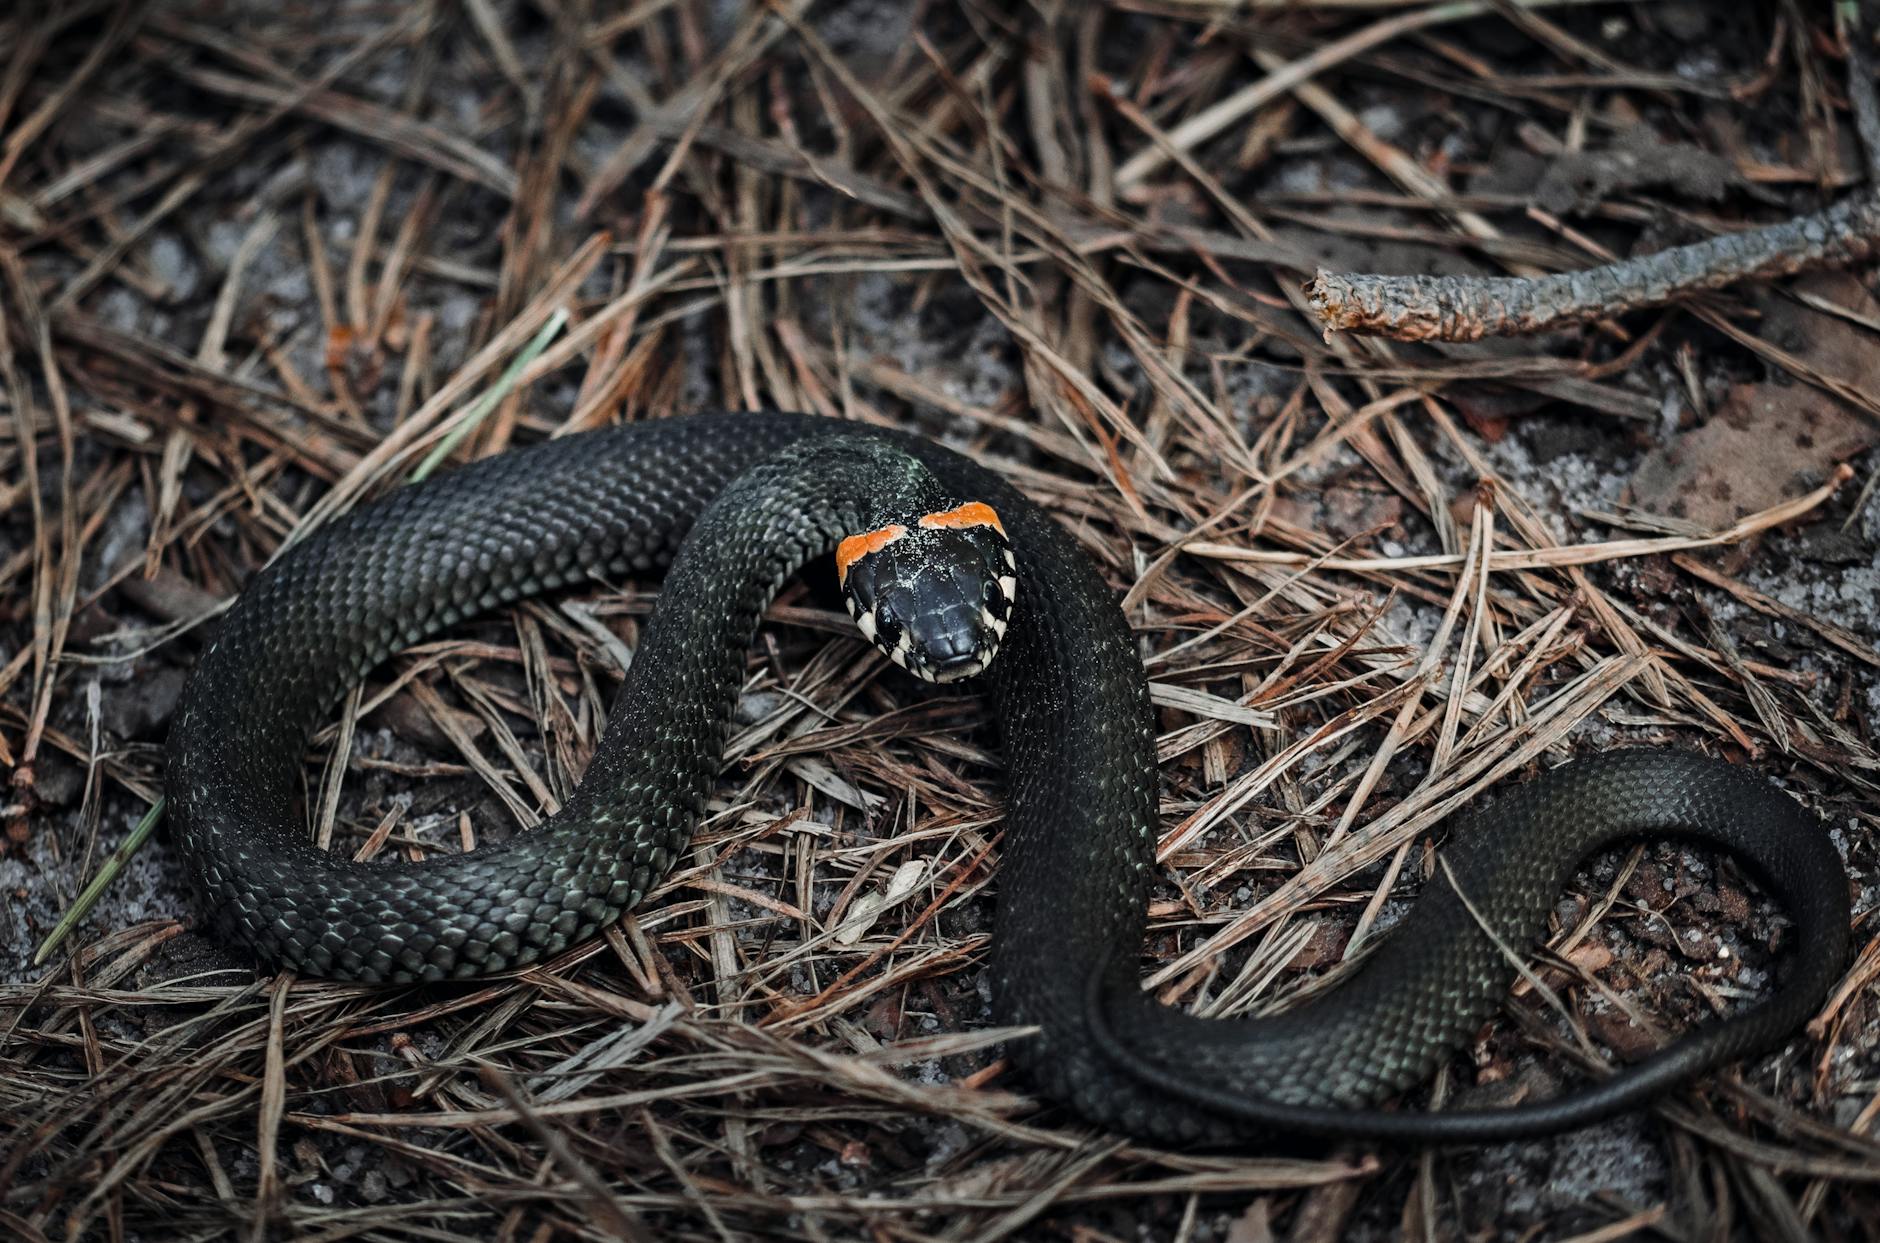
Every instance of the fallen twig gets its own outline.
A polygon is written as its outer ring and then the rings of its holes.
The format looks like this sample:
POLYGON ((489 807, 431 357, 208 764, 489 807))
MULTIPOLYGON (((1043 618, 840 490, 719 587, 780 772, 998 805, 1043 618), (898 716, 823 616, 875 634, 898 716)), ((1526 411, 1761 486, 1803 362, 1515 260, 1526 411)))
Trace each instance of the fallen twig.
POLYGON ((1863 193, 1816 213, 1591 269, 1532 278, 1347 274, 1320 269, 1306 290, 1326 332, 1349 331, 1378 334, 1400 340, 1473 341, 1484 337, 1530 334, 1661 304, 1704 290, 1860 262, 1880 250, 1880 197, 1863 193))

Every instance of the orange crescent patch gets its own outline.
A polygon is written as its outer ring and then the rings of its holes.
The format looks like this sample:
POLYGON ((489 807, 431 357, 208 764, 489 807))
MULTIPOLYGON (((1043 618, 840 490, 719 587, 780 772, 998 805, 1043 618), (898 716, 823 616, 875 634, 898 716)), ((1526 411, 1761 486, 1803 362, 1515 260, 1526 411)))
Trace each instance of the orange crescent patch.
POLYGON ((845 582, 848 571, 854 563, 908 534, 906 526, 897 523, 862 534, 848 537, 840 542, 836 551, 836 563, 840 582, 845 582))
POLYGON ((976 501, 963 504, 952 510, 925 515, 918 520, 921 527, 931 529, 955 529, 989 525, 1004 536, 1004 529, 995 511, 988 505, 976 501))

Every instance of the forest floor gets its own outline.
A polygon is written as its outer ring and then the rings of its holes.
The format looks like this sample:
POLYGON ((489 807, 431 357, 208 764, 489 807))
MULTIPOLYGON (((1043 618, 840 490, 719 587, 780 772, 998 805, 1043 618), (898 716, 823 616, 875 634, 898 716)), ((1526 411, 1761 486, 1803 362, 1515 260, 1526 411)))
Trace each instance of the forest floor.
MULTIPOLYGON (((1880 311, 1865 267, 1739 286, 1521 339, 1425 345, 1322 332, 1301 291, 1316 270, 1504 276, 1569 271, 1816 211, 1868 183, 1847 52, 1875 50, 1858 5, 1114 0, 1025 4, 503 0, 315 5, 64 0, 0 17, 0 772, 0 1225, 20 1239, 1185 1239, 1875 1238, 1880 1214, 1880 797, 1880 311), (1823 817, 1849 866, 1856 955, 1822 1012, 1783 1049, 1688 1086, 1653 1109, 1552 1139, 1420 1152, 1284 1140, 1248 1153, 1168 1151, 1099 1132, 1030 1091, 990 1018, 987 971, 1001 827, 997 722, 977 695, 922 686, 869 649, 814 584, 787 588, 754 653, 727 769, 692 851, 633 919, 553 963, 473 987, 385 990, 257 973, 243 949, 205 936, 164 828, 125 851, 161 791, 164 735, 185 678, 221 608, 310 515, 396 487, 441 443, 455 463, 575 429, 716 408, 798 409, 923 431, 997 468, 1072 528, 1120 595, 1159 709, 1163 841, 1144 973, 1165 1002, 1220 1016, 1262 1010, 1324 988, 1401 917, 1434 865, 1443 806, 1579 754, 1647 741, 1707 751, 1770 775, 1823 817), (34 956, 95 876, 115 877, 41 964, 34 956)), ((590 756, 658 582, 552 596, 456 627, 379 668, 306 755, 307 819, 340 852, 420 857, 506 836, 560 805, 590 756)), ((1580 1079, 1592 1052, 1626 1062, 1762 992, 1781 968, 1789 923, 1731 861, 1651 841, 1588 862, 1533 961, 1561 1010, 1525 984, 1411 1108, 1535 1099, 1580 1079)))

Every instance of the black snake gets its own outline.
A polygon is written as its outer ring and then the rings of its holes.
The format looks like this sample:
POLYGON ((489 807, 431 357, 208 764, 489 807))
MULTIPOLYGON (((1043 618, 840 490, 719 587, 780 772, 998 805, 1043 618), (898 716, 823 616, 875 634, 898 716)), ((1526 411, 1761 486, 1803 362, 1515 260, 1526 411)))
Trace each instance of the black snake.
MULTIPOLYGON (((1007 769, 1007 812, 991 982, 999 1021, 1040 1029, 1013 1050, 1040 1088, 1098 1123, 1159 1140, 1229 1142, 1267 1126, 1410 1140, 1480 1139, 1562 1128, 1624 1108, 1680 1078, 1777 1044, 1820 1003, 1844 961, 1849 909, 1843 865, 1819 822, 1767 781, 1721 762, 1675 751, 1627 750, 1573 763, 1504 795, 1429 885, 1402 929, 1329 994, 1272 1019, 1205 1021, 1158 1005, 1138 988, 1139 953, 1158 831, 1154 725, 1144 670, 1115 598, 1069 534, 994 473, 923 439, 802 415, 714 415, 610 428, 507 453, 397 492, 325 527, 258 575, 222 621, 189 682, 168 742, 166 785, 175 838, 216 928, 272 963, 314 975, 387 982, 458 978, 522 967, 590 937, 636 904, 684 849, 716 773, 758 619, 786 577, 846 539, 974 505, 991 507, 1016 562, 1016 587, 984 588, 1004 646, 980 680, 997 710, 1007 769), (385 657, 462 618, 549 588, 672 567, 592 764, 564 808, 534 830, 464 855, 362 866, 313 848, 298 810, 303 750, 326 711, 385 657), (1609 841, 1638 833, 1685 835, 1743 857, 1794 918, 1800 952, 1771 996, 1585 1091, 1554 1102, 1484 1113, 1397 1113, 1375 1104, 1425 1078, 1491 1014, 1516 974, 1508 955, 1529 947, 1576 862, 1609 841)), ((873 639, 907 665, 910 618, 873 639)))

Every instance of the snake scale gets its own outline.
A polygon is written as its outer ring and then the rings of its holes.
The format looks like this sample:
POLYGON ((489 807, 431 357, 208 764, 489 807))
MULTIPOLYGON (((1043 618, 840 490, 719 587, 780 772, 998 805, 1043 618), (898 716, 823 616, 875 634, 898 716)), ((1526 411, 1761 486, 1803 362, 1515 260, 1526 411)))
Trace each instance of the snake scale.
POLYGON ((1473 1140, 1562 1129, 1629 1107, 1678 1080, 1777 1044, 1820 1003, 1845 961, 1849 906, 1843 864, 1819 821, 1762 777, 1678 750, 1625 750, 1572 762, 1469 814, 1403 927, 1335 989, 1274 1018, 1208 1021, 1157 1004, 1138 984, 1158 822, 1155 729, 1144 670, 1114 596, 1070 534, 993 472, 924 439, 805 415, 719 414, 650 421, 543 442, 401 489, 324 527, 259 573, 222 620, 185 689, 168 742, 166 782, 174 839, 214 927, 272 964, 319 976, 386 982, 465 978, 532 964, 593 936, 640 901, 684 848, 715 776, 761 612, 798 567, 881 522, 877 493, 911 488, 937 501, 984 503, 997 512, 1017 561, 1016 605, 1000 653, 980 679, 1000 721, 1008 799, 990 980, 998 1021, 1038 1028, 1012 1050, 1037 1087, 1099 1124, 1160 1141, 1240 1142, 1273 1128, 1411 1141, 1473 1140), (563 808, 535 829, 463 855, 359 865, 313 848, 300 811, 302 753, 325 713, 381 660, 460 619, 557 586, 671 568, 591 766, 563 808), (1378 1103, 1426 1078, 1490 1016, 1516 975, 1505 948, 1530 946, 1577 861, 1610 842, 1640 833, 1691 837, 1742 857, 1795 921, 1798 952, 1769 996, 1589 1088, 1553 1101, 1488 1112, 1396 1112, 1378 1103))

